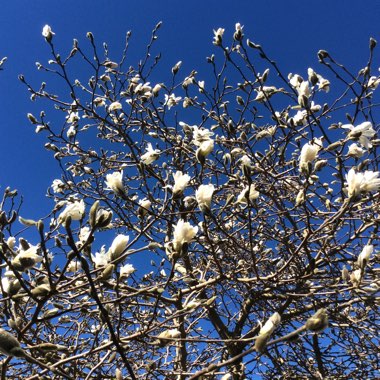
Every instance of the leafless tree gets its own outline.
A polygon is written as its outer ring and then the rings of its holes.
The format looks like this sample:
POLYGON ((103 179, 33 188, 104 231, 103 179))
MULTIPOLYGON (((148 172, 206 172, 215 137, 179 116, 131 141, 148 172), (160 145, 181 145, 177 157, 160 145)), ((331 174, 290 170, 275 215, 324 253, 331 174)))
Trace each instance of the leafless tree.
POLYGON ((21 75, 33 101, 40 101, 48 109, 37 116, 27 115, 38 133, 46 134, 46 149, 51 150, 62 171, 47 193, 56 205, 49 215, 33 221, 24 216, 16 190, 6 189, 0 205, 2 280, 0 349, 6 356, 1 365, 2 379, 255 379, 333 379, 374 378, 379 376, 379 257, 377 250, 380 217, 377 124, 377 88, 380 78, 371 74, 376 40, 370 39, 369 58, 357 74, 337 61, 327 51, 318 51, 319 69, 306 68, 304 73, 285 75, 260 45, 247 40, 239 23, 233 35, 227 38, 222 28, 214 31, 213 54, 206 59, 211 72, 205 82, 194 71, 183 74, 180 61, 171 68, 171 79, 163 83, 149 83, 160 69, 160 55, 154 55, 160 22, 154 29, 144 58, 134 66, 128 60, 129 32, 120 58, 112 57, 105 43, 101 49, 91 33, 87 33, 88 46, 75 41, 67 56, 57 53, 53 31, 47 25, 42 32, 51 51, 51 61, 37 64, 38 69, 60 81, 57 88, 34 84, 21 75), (71 64, 80 61, 88 80, 78 80, 71 64))

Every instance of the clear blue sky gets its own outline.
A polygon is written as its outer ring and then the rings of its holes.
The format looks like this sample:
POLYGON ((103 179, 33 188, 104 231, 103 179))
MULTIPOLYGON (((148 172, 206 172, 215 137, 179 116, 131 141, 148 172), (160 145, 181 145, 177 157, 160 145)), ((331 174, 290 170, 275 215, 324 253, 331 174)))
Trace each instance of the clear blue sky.
MULTIPOLYGON (((36 84, 44 79, 35 69, 35 61, 47 62, 49 49, 41 34, 42 27, 49 23, 56 34, 55 43, 59 50, 67 52, 71 47, 73 37, 85 43, 85 33, 92 30, 98 42, 107 41, 112 55, 118 56, 122 49, 126 31, 133 30, 133 36, 129 61, 134 64, 141 58, 152 29, 159 20, 164 21, 160 33, 159 49, 163 54, 163 62, 161 66, 169 68, 179 60, 183 61, 184 73, 194 68, 199 72, 206 69, 205 58, 215 50, 212 44, 212 30, 221 27, 226 28, 226 35, 232 35, 235 23, 240 22, 244 27, 245 35, 255 42, 262 44, 271 57, 277 60, 285 73, 292 72, 305 73, 308 67, 317 67, 316 53, 320 49, 326 49, 355 71, 364 66, 368 55, 368 41, 371 36, 380 41, 380 1, 322 0, 315 2, 301 0, 243 1, 198 1, 165 0, 125 1, 68 0, 62 1, 25 0, 3 2, 0 17, 0 57, 9 56, 4 71, 0 72, 0 132, 0 150, 2 157, 0 164, 0 193, 7 186, 18 189, 25 199, 24 216, 38 218, 52 206, 43 196, 54 178, 59 178, 59 169, 50 152, 43 150, 44 137, 36 134, 25 116, 29 112, 37 114, 43 104, 31 104, 27 90, 17 79, 17 75, 22 73, 36 84)), ((379 62, 379 53, 375 54, 375 61, 379 62)))

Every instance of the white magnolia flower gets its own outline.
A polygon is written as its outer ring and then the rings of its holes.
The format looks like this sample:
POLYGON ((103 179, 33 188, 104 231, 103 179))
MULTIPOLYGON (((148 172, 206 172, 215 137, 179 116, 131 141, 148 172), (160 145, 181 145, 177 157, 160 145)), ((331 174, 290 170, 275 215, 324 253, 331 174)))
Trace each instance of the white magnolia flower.
POLYGON ((98 107, 105 106, 106 102, 105 104, 105 99, 101 97, 96 97, 93 102, 96 107, 98 107))
POLYGON ((146 82, 148 83, 139 83, 134 89, 134 93, 139 93, 137 94, 143 95, 148 98, 152 96, 152 87, 150 86, 150 82, 146 82))
POLYGON ((369 122, 363 122, 355 127, 351 124, 342 125, 342 128, 349 129, 350 131, 347 136, 348 138, 357 140, 358 139, 360 143, 363 147, 367 149, 372 147, 371 141, 369 140, 375 136, 376 132, 373 128, 371 123, 369 122))
POLYGON ((188 86, 195 83, 195 79, 193 75, 186 77, 182 83, 182 87, 185 89, 189 87, 188 86))
POLYGON ((63 223, 66 219, 66 218, 70 216, 72 220, 81 220, 85 212, 85 204, 83 200, 82 198, 82 200, 73 202, 67 203, 67 205, 63 212, 62 211, 58 218, 58 222, 63 223))
POLYGON ((252 166, 252 162, 250 158, 246 154, 242 156, 239 161, 240 161, 242 171, 247 170, 247 169, 250 170, 252 166))
POLYGON ((123 252, 126 248, 129 241, 129 236, 123 235, 124 234, 119 234, 113 241, 109 250, 109 254, 111 259, 114 260, 118 258, 123 252))
POLYGON ((310 163, 316 158, 319 151, 322 147, 322 140, 320 139, 315 139, 311 142, 307 143, 302 147, 300 155, 299 170, 302 172, 308 172, 308 164, 310 163))
POLYGON ((273 126, 266 128, 258 132, 255 137, 257 139, 255 140, 260 140, 264 138, 272 137, 275 134, 276 130, 276 126, 273 126))
POLYGON ((104 245, 103 245, 100 250, 100 251, 95 253, 95 255, 91 254, 91 256, 96 268, 102 267, 107 265, 109 263, 110 259, 108 252, 106 252, 105 247, 104 245))
POLYGON ((75 125, 71 125, 68 129, 66 133, 66 134, 69 139, 75 137, 77 133, 77 129, 76 129, 75 125))
POLYGON ((157 84, 153 87, 152 92, 152 94, 156 97, 158 96, 159 92, 161 89, 162 88, 161 84, 157 84))
POLYGON ((37 246, 31 246, 28 249, 17 254, 17 255, 12 261, 12 265, 18 270, 23 270, 31 268, 37 263, 42 262, 43 258, 42 256, 38 255, 38 251, 39 247, 37 246))
POLYGON ((233 36, 235 40, 240 41, 241 41, 244 35, 243 34, 243 27, 240 23, 236 23, 235 26, 235 32, 233 36))
POLYGON ((212 152, 214 147, 214 140, 211 139, 203 142, 202 142, 196 152, 196 156, 199 160, 200 155, 201 156, 204 158, 212 152))
MULTIPOLYGON (((202 143, 213 139, 210 137, 214 135, 214 132, 204 128, 200 128, 196 125, 192 125, 194 126, 191 126, 193 133, 193 138, 192 143, 197 146, 201 146, 202 143)), ((178 123, 182 126, 183 126, 186 124, 182 122, 178 123)))
POLYGON ((174 174, 173 175, 174 181, 175 181, 173 189, 173 194, 177 195, 183 192, 186 187, 188 184, 191 178, 188 174, 183 174, 182 171, 178 171, 174 174))
POLYGON ((21 288, 21 284, 20 284, 13 271, 9 270, 8 266, 7 269, 3 275, 1 279, 1 281, 2 287, 5 293, 9 294, 11 293, 16 292, 21 288))
POLYGON ((81 243, 85 243, 88 239, 90 235, 91 230, 90 229, 88 226, 85 226, 81 228, 79 232, 78 237, 81 243))
POLYGON ((213 31, 214 33, 213 44, 217 46, 221 45, 222 41, 222 38, 225 30, 224 28, 218 28, 218 29, 213 31))
POLYGON ((330 87, 330 82, 326 79, 324 78, 320 75, 315 72, 312 68, 308 68, 308 79, 309 81, 313 86, 317 84, 318 86, 318 90, 322 90, 326 92, 329 92, 330 87))
POLYGON ((358 269, 354 271, 350 274, 350 280, 353 284, 355 286, 359 286, 361 282, 362 278, 362 270, 360 269, 358 269))
POLYGON ((51 186, 55 193, 63 193, 64 189, 64 182, 59 179, 54 179, 51 186))
POLYGON ((76 123, 80 120, 79 115, 79 113, 77 112, 70 112, 68 116, 66 117, 67 121, 67 123, 72 124, 76 123))
POLYGON ((145 198, 144 199, 140 199, 138 203, 139 203, 139 214, 140 216, 144 216, 146 215, 148 211, 151 206, 151 201, 149 199, 145 198))
POLYGON ((372 76, 371 76, 368 81, 368 87, 374 90, 377 88, 380 83, 380 77, 372 76))
POLYGON ((45 37, 47 41, 51 41, 52 37, 56 34, 54 33, 49 25, 45 25, 43 28, 42 33, 43 37, 45 37))
POLYGON ((350 145, 349 148, 347 155, 351 157, 357 158, 361 158, 364 155, 365 151, 365 150, 361 148, 355 143, 354 143, 350 145))
POLYGON ((260 328, 259 335, 261 335, 266 334, 271 335, 279 325, 281 321, 281 317, 279 313, 276 312, 271 316, 261 329, 260 328))
POLYGON ((304 107, 305 105, 304 98, 307 98, 307 100, 310 96, 310 92, 309 83, 308 81, 304 81, 300 83, 301 84, 297 87, 298 95, 298 104, 304 107))
POLYGON ((202 94, 204 92, 205 82, 206 81, 198 81, 199 90, 202 94))
POLYGON ((123 179, 123 171, 117 171, 111 174, 107 174, 105 182, 108 190, 111 190, 117 194, 121 194, 124 193, 124 187, 122 179, 123 179))
POLYGON ((108 108, 108 112, 112 112, 116 110, 122 109, 122 106, 120 102, 116 101, 112 103, 111 103, 108 108))
POLYGON ((255 90, 257 91, 257 95, 254 100, 260 102, 262 102, 268 99, 279 90, 274 86, 263 86, 260 88, 255 90))
POLYGON ((185 222, 184 220, 180 219, 177 224, 174 228, 173 237, 173 243, 176 250, 179 251, 181 250, 183 244, 188 243, 192 241, 196 235, 198 231, 198 227, 196 227, 192 226, 189 222, 185 222))
POLYGON ((171 107, 172 107, 176 105, 180 102, 182 98, 181 97, 177 97, 173 94, 172 93, 169 97, 166 93, 165 96, 165 100, 164 105, 166 105, 170 111, 171 107))
POLYGON ((292 118, 295 125, 305 125, 307 120, 306 119, 307 115, 307 111, 305 110, 299 110, 292 118))
POLYGON ((305 202, 305 193, 304 189, 301 189, 298 193, 296 197, 295 205, 296 207, 305 202))
POLYGON ((68 266, 67 269, 68 272, 74 272, 74 273, 78 271, 82 268, 82 265, 80 261, 76 260, 72 260, 68 266))
POLYGON ((158 149, 153 149, 152 144, 150 143, 147 144, 146 153, 141 156, 141 161, 146 165, 148 165, 155 161, 158 158, 161 151, 158 149))
POLYGON ((376 191, 380 188, 380 183, 379 172, 367 171, 363 173, 360 172, 356 173, 352 167, 346 176, 346 180, 348 185, 347 191, 349 197, 358 196, 360 193, 376 191))
POLYGON ((12 236, 11 236, 6 240, 6 244, 7 244, 9 248, 13 250, 15 246, 16 242, 16 238, 12 236))
POLYGON ((206 210, 210 210, 212 197, 214 190, 215 190, 214 185, 210 184, 208 185, 200 185, 195 194, 197 202, 199 207, 202 211, 206 210))
POLYGON ((357 261, 359 268, 364 269, 368 262, 372 253, 373 253, 374 247, 373 245, 365 245, 362 251, 359 255, 357 261))
POLYGON ((120 278, 125 278, 129 277, 132 273, 134 273, 136 269, 134 267, 132 264, 126 264, 120 267, 120 278))
POLYGON ((318 89, 321 90, 325 91, 326 93, 329 92, 330 88, 330 81, 324 78, 320 75, 317 75, 318 79, 318 89))
POLYGON ((260 194, 259 193, 255 188, 254 184, 249 185, 244 188, 242 192, 238 195, 237 202, 237 203, 248 204, 248 198, 250 202, 251 202, 259 197, 260 194))
POLYGON ((181 334, 179 330, 175 328, 176 329, 172 329, 166 330, 160 333, 157 337, 158 339, 162 340, 169 339, 173 339, 177 338, 181 336, 181 334))

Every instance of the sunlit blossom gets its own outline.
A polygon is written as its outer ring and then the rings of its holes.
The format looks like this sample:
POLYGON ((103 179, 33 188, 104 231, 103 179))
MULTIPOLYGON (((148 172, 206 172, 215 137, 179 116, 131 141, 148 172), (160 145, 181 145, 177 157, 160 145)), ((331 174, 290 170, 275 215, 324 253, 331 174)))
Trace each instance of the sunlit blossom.
POLYGON ((111 190, 117 194, 121 194, 124 193, 123 176, 123 171, 117 171, 110 174, 107 174, 106 177, 105 184, 106 182, 107 189, 111 190))
POLYGON ((144 199, 140 199, 138 203, 139 203, 139 215, 143 217, 144 216, 148 213, 148 211, 151 206, 151 201, 149 199, 145 198, 144 199))
POLYGON ((188 174, 183 174, 182 171, 178 171, 174 174, 173 175, 174 181, 173 194, 176 195, 182 193, 188 184, 191 178, 188 174))
POLYGON ((52 37, 56 34, 54 33, 49 25, 45 25, 43 28, 42 32, 42 36, 46 38, 47 41, 51 41, 52 37))
POLYGON ((213 31, 214 33, 214 35, 213 44, 217 46, 221 45, 222 41, 222 39, 225 29, 223 28, 218 28, 218 29, 213 31))
POLYGON ((110 260, 109 253, 105 251, 105 246, 103 245, 100 250, 100 251, 95 253, 95 255, 91 254, 91 256, 96 268, 102 267, 107 265, 108 264, 110 260))
MULTIPOLYGON (((215 135, 213 134, 215 133, 205 128, 200 128, 196 125, 191 126, 193 133, 193 138, 192 143, 197 146, 200 146, 203 142, 211 140, 211 136, 215 135)), ((183 125, 185 123, 180 123, 180 125, 183 125)))
POLYGON ((346 179, 348 187, 347 188, 348 196, 351 197, 357 196, 362 193, 369 192, 377 191, 380 187, 380 183, 379 172, 367 171, 363 173, 357 172, 352 167, 346 176, 346 179))
POLYGON ((147 144, 146 153, 141 156, 141 160, 144 164, 148 165, 155 161, 159 156, 161 151, 158 149, 153 149, 152 144, 150 143, 147 144))
POLYGON ((279 325, 281 321, 281 317, 279 313, 278 314, 277 312, 272 315, 262 327, 259 332, 259 335, 267 334, 271 335, 279 325))
POLYGON ((17 254, 15 258, 12 261, 12 265, 18 270, 25 270, 31 268, 36 264, 43 261, 43 257, 38 254, 38 246, 31 246, 30 248, 17 254))
POLYGON ((314 139, 313 141, 305 144, 302 148, 300 153, 299 166, 299 170, 302 172, 308 172, 308 165, 316 158, 319 151, 322 147, 322 140, 320 139, 314 139))
POLYGON ((195 196, 196 194, 196 198, 199 208, 203 211, 210 210, 212 197, 215 190, 215 188, 213 184, 209 184, 207 185, 200 185, 196 191, 195 196))
POLYGON ((372 146, 372 142, 371 144, 370 139, 374 137, 376 133, 376 132, 373 128, 371 122, 366 121, 356 126, 351 125, 353 124, 348 124, 342 125, 342 128, 349 129, 350 131, 347 137, 351 139, 358 140, 363 147, 367 149, 371 148, 372 146))
POLYGON ((196 152, 196 155, 199 160, 199 158, 200 156, 204 158, 212 152, 214 147, 214 140, 211 139, 203 142, 202 142, 196 152))
POLYGON ((254 184, 252 184, 245 187, 238 196, 237 201, 237 203, 247 204, 249 199, 250 203, 251 202, 255 200, 259 197, 260 193, 256 190, 254 184))
POLYGON ((79 113, 77 112, 70 112, 68 116, 66 117, 67 123, 71 124, 74 123, 78 122, 80 120, 79 115, 79 113))
POLYGON ((108 112, 112 112, 116 110, 122 109, 122 106, 120 102, 116 101, 112 103, 111 103, 108 108, 108 112))
POLYGON ((372 76, 371 76, 368 81, 368 87, 374 90, 377 88, 380 83, 380 77, 372 76))
POLYGON ((260 102, 264 102, 264 101, 269 99, 272 95, 276 93, 279 90, 274 86, 262 86, 262 87, 256 90, 257 91, 257 95, 254 100, 260 102))
POLYGON ((109 254, 111 259, 114 260, 120 257, 120 256, 126 248, 129 241, 129 236, 124 235, 119 233, 113 241, 109 250, 109 254))
POLYGON ((120 278, 126 278, 130 276, 130 275, 136 271, 136 270, 132 264, 126 264, 120 267, 120 278))
POLYGON ((307 81, 302 81, 297 88, 298 94, 298 104, 302 106, 303 107, 305 107, 306 103, 305 102, 305 98, 306 100, 310 97, 310 93, 309 82, 307 81))
POLYGON ((243 27, 240 23, 236 23, 235 26, 235 31, 233 36, 236 41, 241 41, 244 36, 243 31, 243 27))
POLYGON ((198 227, 196 226, 197 227, 192 226, 189 222, 186 222, 182 219, 180 219, 174 228, 173 237, 173 242, 174 246, 178 252, 180 250, 183 244, 188 243, 192 241, 196 235, 198 231, 198 227))
POLYGON ((21 288, 21 284, 20 283, 16 277, 13 271, 8 268, 10 267, 7 267, 5 272, 3 273, 3 277, 1 278, 1 282, 2 288, 6 294, 15 294, 21 288))
POLYGON ((74 273, 78 271, 82 268, 82 265, 80 261, 78 260, 72 260, 68 266, 67 269, 68 272, 74 272, 74 273))
POLYGON ((354 143, 350 145, 349 148, 347 155, 351 157, 357 158, 361 158, 364 155, 365 151, 365 150, 360 147, 355 143, 354 143))
POLYGON ((59 179, 57 179, 53 180, 51 187, 55 193, 63 193, 64 191, 64 185, 63 181, 59 179))
POLYGON ((170 96, 166 94, 165 95, 165 100, 164 105, 166 105, 170 111, 171 107, 172 107, 176 105, 180 102, 182 98, 181 97, 177 97, 173 94, 170 94, 170 96))
POLYGON ((85 210, 85 204, 83 199, 81 200, 67 203, 67 205, 63 212, 59 215, 58 220, 60 222, 62 222, 66 220, 66 218, 70 216, 72 220, 80 220, 84 216, 85 210))
POLYGON ((372 253, 373 253, 374 247, 373 245, 366 245, 358 256, 357 263, 359 267, 360 268, 364 269, 368 262, 372 253))

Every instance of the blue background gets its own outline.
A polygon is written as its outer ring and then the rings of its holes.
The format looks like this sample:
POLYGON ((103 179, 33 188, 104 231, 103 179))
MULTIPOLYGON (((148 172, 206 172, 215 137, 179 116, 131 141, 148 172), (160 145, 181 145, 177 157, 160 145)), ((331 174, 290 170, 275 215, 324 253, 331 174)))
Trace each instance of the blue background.
MULTIPOLYGON (((50 210, 53 204, 45 198, 45 194, 53 179, 60 177, 60 170, 51 153, 42 148, 45 142, 43 134, 35 135, 34 128, 26 118, 28 111, 36 114, 47 105, 40 102, 32 103, 25 87, 16 78, 21 73, 36 86, 42 81, 54 82, 53 78, 36 70, 35 61, 46 64, 49 57, 49 48, 41 34, 44 25, 49 24, 55 33, 54 43, 63 56, 71 50, 73 38, 77 38, 82 45, 88 44, 85 37, 87 31, 92 31, 100 47, 103 41, 108 42, 111 57, 119 58, 123 48, 126 32, 132 29, 132 39, 128 61, 134 65, 142 58, 153 27, 159 20, 163 21, 156 50, 162 52, 163 58, 158 70, 164 70, 163 78, 167 79, 170 68, 179 60, 183 61, 183 73, 189 73, 193 68, 201 74, 197 78, 207 80, 205 57, 211 55, 216 49, 212 44, 213 30, 223 26, 226 30, 225 37, 231 38, 236 21, 244 25, 245 36, 264 46, 267 53, 277 61, 285 75, 291 72, 305 75, 308 67, 318 68, 317 52, 320 48, 327 50, 354 72, 365 66, 368 55, 368 42, 370 37, 380 40, 379 20, 380 1, 295 1, 190 1, 94 1, 86 0, 46 1, 32 1, 21 1, 3 2, 0 18, 0 58, 7 55, 5 70, 0 72, 0 150, 2 158, 0 162, 0 192, 7 186, 17 189, 24 197, 23 216, 38 219, 50 210)), ((378 67, 379 55, 376 51, 374 67, 378 67)), ((78 64, 78 78, 82 68, 78 64)), ((53 124, 55 119, 47 117, 53 124)), ((155 79, 160 80, 158 71, 155 79)))

